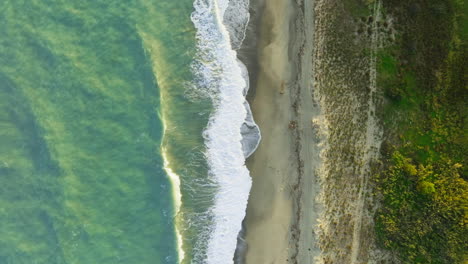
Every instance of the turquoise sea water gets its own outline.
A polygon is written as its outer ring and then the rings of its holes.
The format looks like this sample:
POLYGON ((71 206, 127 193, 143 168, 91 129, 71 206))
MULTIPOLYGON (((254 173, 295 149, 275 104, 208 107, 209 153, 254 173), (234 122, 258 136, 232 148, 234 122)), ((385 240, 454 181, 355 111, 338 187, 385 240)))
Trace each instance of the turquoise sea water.
MULTIPOLYGON (((232 261, 238 231, 244 214, 250 183, 241 144, 240 127, 246 117, 244 75, 229 42, 229 36, 222 21, 228 2, 223 0, 145 0, 129 1, 105 0, 70 1, 4 0, 0 5, 0 264, 111 263, 225 263, 232 261)), ((236 25, 243 27, 248 19, 244 14, 236 25)), ((244 9, 235 6, 232 10, 245 10, 246 2, 231 1, 237 5, 244 4, 244 9)), ((236 22, 238 16, 228 11, 229 20, 236 22)), ((238 45, 242 38, 240 34, 235 39, 238 45)))
POLYGON ((155 63, 167 64, 168 71, 185 71, 169 65, 183 64, 184 56, 171 56, 188 51, 183 37, 190 28, 191 1, 159 1, 2 1, 0 8, 0 224, 0 263, 177 263, 171 187, 163 167, 161 152, 163 129, 161 110, 160 88, 153 72, 154 59, 146 53, 146 41, 142 36, 151 35, 154 41, 159 41, 158 54, 168 55, 155 63), (166 34, 172 29, 179 34, 166 34), (173 18, 186 16, 186 20, 173 18))

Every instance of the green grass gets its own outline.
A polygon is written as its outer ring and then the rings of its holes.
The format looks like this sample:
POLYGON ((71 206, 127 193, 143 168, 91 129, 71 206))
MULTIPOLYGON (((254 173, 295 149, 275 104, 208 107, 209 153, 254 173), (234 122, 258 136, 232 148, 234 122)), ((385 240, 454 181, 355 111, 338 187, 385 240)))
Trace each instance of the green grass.
POLYGON ((382 196, 382 207, 376 216, 376 230, 382 246, 397 252, 403 263, 465 263, 468 255, 468 215, 468 185, 466 179, 466 156, 468 144, 465 125, 468 112, 466 107, 467 41, 466 5, 461 1, 425 1, 413 0, 404 2, 388 0, 383 3, 398 16, 402 27, 398 41, 394 45, 383 50, 378 55, 378 83, 383 89, 387 100, 381 111, 387 136, 388 146, 384 160, 385 168, 376 179, 382 196), (420 11, 412 13, 407 10, 419 5, 420 11))
POLYGON ((351 15, 354 17, 366 17, 372 14, 372 9, 368 7, 372 4, 373 0, 357 1, 351 1, 347 0, 349 1, 344 1, 346 10, 347 10, 351 11, 351 15))

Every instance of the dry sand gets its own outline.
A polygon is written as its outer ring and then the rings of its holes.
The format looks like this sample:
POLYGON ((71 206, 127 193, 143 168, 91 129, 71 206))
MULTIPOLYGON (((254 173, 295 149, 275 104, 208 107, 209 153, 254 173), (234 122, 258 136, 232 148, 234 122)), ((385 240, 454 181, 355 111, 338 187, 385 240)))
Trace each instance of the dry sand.
POLYGON ((316 223, 318 208, 314 200, 318 193, 316 177, 314 173, 319 164, 317 138, 311 121, 317 114, 317 110, 313 103, 312 92, 312 44, 313 12, 312 1, 306 0, 299 5, 294 1, 286 0, 267 0, 261 4, 257 1, 258 8, 262 8, 261 16, 259 20, 258 61, 255 82, 250 84, 255 94, 250 101, 255 120, 262 130, 262 142, 247 164, 253 179, 253 183, 245 221, 247 249, 244 262, 248 264, 269 263, 313 263, 313 257, 318 254, 313 229, 316 223))

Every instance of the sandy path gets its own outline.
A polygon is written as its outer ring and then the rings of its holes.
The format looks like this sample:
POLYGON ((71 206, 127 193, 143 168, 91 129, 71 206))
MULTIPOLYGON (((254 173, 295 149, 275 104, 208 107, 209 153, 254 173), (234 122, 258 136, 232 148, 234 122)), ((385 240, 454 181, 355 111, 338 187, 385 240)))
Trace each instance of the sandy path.
POLYGON ((361 168, 361 188, 357 199, 357 203, 354 222, 353 238, 351 250, 351 264, 358 263, 358 255, 360 250, 361 240, 361 233, 363 222, 363 216, 365 213, 365 197, 368 187, 368 183, 371 172, 371 166, 370 162, 379 158, 379 154, 382 137, 382 131, 378 124, 378 120, 372 113, 376 113, 376 104, 374 99, 377 95, 377 60, 376 55, 378 47, 379 38, 377 23, 380 19, 380 10, 381 4, 380 0, 374 2, 373 14, 374 20, 372 24, 372 31, 370 47, 371 53, 369 63, 369 87, 370 95, 368 101, 368 107, 367 116, 365 145, 367 148, 365 151, 363 159, 366 163, 361 168))

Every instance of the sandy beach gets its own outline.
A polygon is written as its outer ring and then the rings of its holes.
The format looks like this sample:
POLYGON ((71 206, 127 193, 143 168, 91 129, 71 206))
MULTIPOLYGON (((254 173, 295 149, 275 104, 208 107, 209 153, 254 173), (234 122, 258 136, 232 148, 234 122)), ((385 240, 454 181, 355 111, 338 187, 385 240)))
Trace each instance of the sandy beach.
MULTIPOLYGON (((377 33, 361 36, 355 34, 358 25, 344 2, 316 0, 291 1, 287 0, 270 0, 266 1, 253 1, 251 13, 253 17, 250 35, 257 35, 258 39, 246 37, 246 48, 242 53, 251 72, 251 92, 248 98, 251 104, 253 115, 262 132, 262 140, 258 149, 247 161, 253 182, 244 224, 245 254, 242 263, 252 264, 263 263, 389 263, 388 255, 375 247, 372 216, 376 206, 371 196, 373 186, 369 179, 378 158, 381 139, 381 128, 374 114, 379 103, 380 91, 376 85, 376 74, 375 53, 382 44, 377 33), (372 55, 363 55, 368 49, 372 55)), ((379 0, 373 3, 373 17, 379 18, 379 0)), ((371 24, 372 32, 378 32, 375 23, 371 24)))
POLYGON ((253 179, 253 185, 248 205, 246 218, 244 224, 246 231, 245 240, 247 244, 245 263, 313 263, 313 257, 318 253, 313 230, 318 215, 315 201, 318 191, 317 179, 314 173, 319 164, 317 140, 311 121, 317 114, 317 110, 314 106, 311 90, 312 68, 312 31, 303 29, 312 29, 313 13, 312 1, 304 1, 299 7, 295 2, 286 0, 270 0, 264 2, 254 1, 256 11, 259 37, 257 45, 257 53, 258 65, 250 64, 249 70, 257 75, 250 79, 252 92, 249 97, 255 120, 262 130, 262 140, 259 147, 247 163, 253 179))

